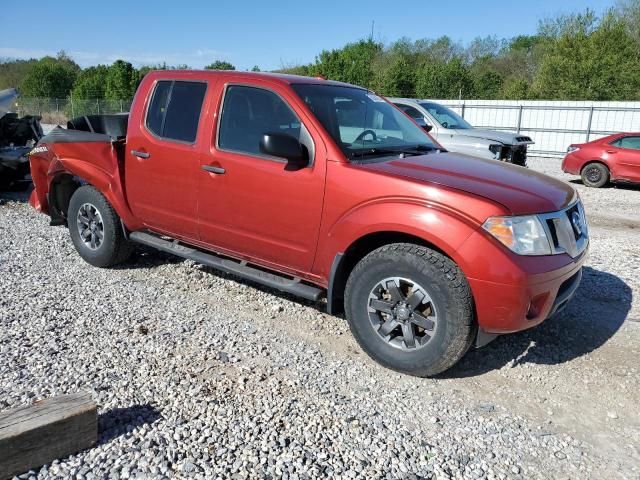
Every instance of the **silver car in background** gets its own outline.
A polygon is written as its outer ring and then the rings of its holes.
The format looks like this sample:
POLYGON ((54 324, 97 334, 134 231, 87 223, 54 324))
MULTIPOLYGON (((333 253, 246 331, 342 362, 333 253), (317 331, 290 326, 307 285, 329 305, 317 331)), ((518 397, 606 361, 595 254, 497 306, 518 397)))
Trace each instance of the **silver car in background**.
POLYGON ((454 111, 442 105, 432 101, 426 100, 399 98, 389 98, 388 100, 405 112, 428 131, 443 147, 450 151, 463 153, 479 157, 509 162, 517 165, 526 166, 527 146, 534 143, 530 137, 511 132, 479 129, 475 128, 454 111))

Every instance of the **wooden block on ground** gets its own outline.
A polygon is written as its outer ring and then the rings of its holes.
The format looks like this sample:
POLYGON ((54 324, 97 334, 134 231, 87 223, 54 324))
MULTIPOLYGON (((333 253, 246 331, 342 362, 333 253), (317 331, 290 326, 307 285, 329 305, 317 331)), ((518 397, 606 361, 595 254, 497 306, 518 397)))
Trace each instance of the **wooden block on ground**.
POLYGON ((21 407, 5 412, 0 412, 0 479, 10 478, 46 464, 56 459, 65 457, 92 446, 97 442, 97 407, 89 394, 79 393, 55 397, 39 401, 32 405, 21 407))

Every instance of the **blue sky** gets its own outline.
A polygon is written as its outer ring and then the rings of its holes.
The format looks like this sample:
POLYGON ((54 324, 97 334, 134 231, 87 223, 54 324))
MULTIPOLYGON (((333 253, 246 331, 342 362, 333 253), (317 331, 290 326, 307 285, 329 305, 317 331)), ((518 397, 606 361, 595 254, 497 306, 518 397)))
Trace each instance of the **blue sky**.
POLYGON ((374 20, 374 38, 387 43, 404 36, 414 39, 448 35, 454 40, 466 42, 477 36, 495 35, 500 38, 534 33, 540 19, 562 13, 581 11, 588 7, 601 14, 615 0, 492 0, 463 0, 451 1, 407 0, 403 2, 346 0, 304 1, 299 2, 238 0, 224 1, 73 0, 54 1, 40 0, 3 0, 0 15, 2 30, 0 57, 26 58, 43 56, 64 49, 82 66, 111 62, 121 57, 137 65, 160 63, 185 64, 198 69, 215 59, 228 60, 243 70, 258 64, 263 70, 310 62, 323 49, 336 48, 369 35, 374 20))

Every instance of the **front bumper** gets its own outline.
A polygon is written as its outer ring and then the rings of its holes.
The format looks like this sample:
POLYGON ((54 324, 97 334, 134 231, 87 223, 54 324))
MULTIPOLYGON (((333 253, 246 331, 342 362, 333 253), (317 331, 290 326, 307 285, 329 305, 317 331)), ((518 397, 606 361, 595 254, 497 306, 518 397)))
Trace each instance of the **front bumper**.
POLYGON ((500 160, 522 166, 526 166, 527 152, 527 144, 518 144, 516 145, 504 145, 501 150, 500 155, 500 160))
POLYGON ((558 269, 539 274, 530 274, 525 271, 520 271, 523 281, 515 283, 498 283, 470 278, 469 281, 474 297, 478 322, 481 328, 487 332, 494 333, 510 333, 527 329, 536 326, 565 307, 574 296, 579 286, 582 276, 582 267, 587 253, 586 249, 579 258, 558 269))
POLYGON ((540 256, 521 256, 510 251, 497 241, 480 231, 475 231, 457 251, 455 259, 465 274, 471 288, 479 327, 486 332, 499 334, 520 331, 536 326, 552 315, 563 309, 573 297, 580 283, 582 268, 588 254, 588 239, 574 259, 568 253, 540 256))
POLYGON ((563 159, 561 166, 562 171, 566 173, 576 175, 580 175, 583 163, 579 156, 574 153, 568 153, 563 159))

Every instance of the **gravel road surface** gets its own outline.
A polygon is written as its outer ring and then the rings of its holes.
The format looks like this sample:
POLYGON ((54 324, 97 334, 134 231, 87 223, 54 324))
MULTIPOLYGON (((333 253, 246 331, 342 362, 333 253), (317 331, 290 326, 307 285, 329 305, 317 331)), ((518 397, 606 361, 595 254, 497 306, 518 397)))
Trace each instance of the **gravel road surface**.
MULTIPOLYGON (((129 264, 109 271, 92 268, 77 256, 65 227, 49 227, 47 218, 24 204, 25 195, 0 193, 0 411, 46 397, 79 391, 90 392, 99 405, 100 440, 96 447, 27 473, 21 478, 416 478, 529 479, 640 478, 640 266, 640 187, 587 189, 577 182, 591 224, 591 253, 578 296, 565 311, 532 330, 499 338, 484 349, 471 352, 453 369, 437 379, 418 379, 391 372, 370 361, 354 343, 344 319, 325 315, 322 307, 215 273, 206 267, 143 249, 129 264)), ((531 167, 561 177, 558 159, 531 159, 531 167)))

